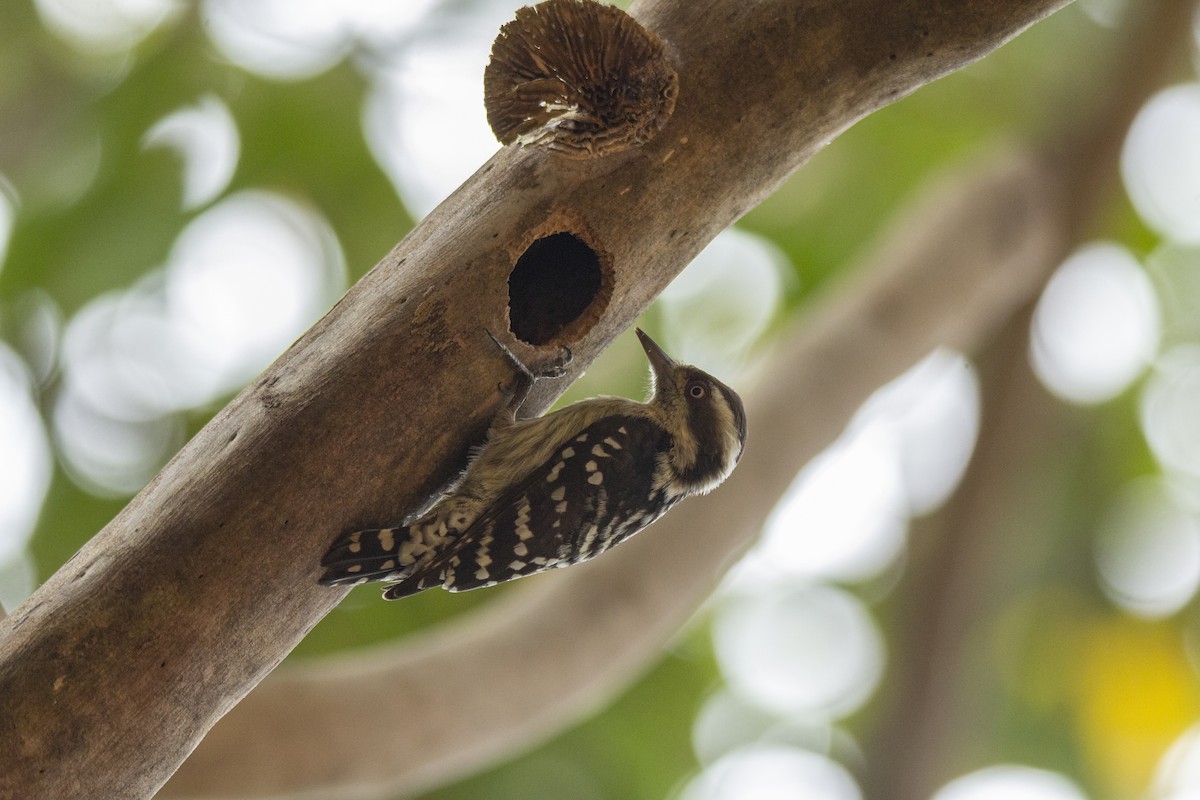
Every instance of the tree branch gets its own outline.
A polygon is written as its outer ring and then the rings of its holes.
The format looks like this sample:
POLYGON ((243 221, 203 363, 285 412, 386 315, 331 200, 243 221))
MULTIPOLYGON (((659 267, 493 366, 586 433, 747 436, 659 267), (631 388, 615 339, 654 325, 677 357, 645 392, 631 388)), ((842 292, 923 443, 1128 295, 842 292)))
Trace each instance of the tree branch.
MULTIPOLYGON (((576 231, 604 260, 613 294, 600 318, 574 342, 576 374, 631 321, 711 237, 768 194, 818 148, 863 115, 984 54, 1068 0, 847 0, 837 3, 789 0, 685 2, 642 2, 633 13, 669 45, 679 66, 680 94, 672 119, 651 143, 617 156, 575 163, 533 148, 506 148, 456 191, 294 346, 212 420, 119 515, 0 625, 0 795, 30 798, 151 796, 211 726, 271 670, 345 592, 316 586, 319 557, 337 531, 410 512, 455 471, 499 401, 495 386, 508 375, 482 329, 506 327, 507 280, 515 258, 539 232, 576 231)), ((559 386, 535 394, 533 410, 547 406, 559 386)), ((725 530, 705 520, 703 534, 720 539, 725 530)), ((782 399, 767 394, 761 414, 782 399)), ((616 552, 614 567, 636 557, 616 552)))

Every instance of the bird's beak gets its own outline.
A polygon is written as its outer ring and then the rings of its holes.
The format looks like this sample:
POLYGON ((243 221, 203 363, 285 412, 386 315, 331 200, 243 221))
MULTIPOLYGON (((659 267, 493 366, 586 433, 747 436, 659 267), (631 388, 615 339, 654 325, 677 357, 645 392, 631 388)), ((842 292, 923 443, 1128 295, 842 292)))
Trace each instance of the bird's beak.
POLYGON ((660 385, 670 385, 669 377, 676 363, 670 356, 641 329, 637 327, 636 333, 649 360, 655 376, 656 383, 660 385))

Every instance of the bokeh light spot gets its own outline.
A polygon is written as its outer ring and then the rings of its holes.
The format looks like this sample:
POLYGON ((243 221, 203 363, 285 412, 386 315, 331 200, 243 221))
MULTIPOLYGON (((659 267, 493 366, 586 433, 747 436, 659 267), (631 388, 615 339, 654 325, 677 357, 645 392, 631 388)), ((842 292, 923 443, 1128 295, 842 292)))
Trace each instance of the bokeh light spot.
POLYGON ((855 781, 843 767, 826 756, 783 745, 752 745, 726 755, 697 775, 681 792, 679 800, 828 800, 860 800, 861 793, 855 781))
POLYGON ((225 190, 233 176, 238 162, 240 142, 236 124, 227 106, 215 95, 207 94, 192 106, 173 112, 153 125, 143 137, 142 144, 144 148, 165 147, 176 151, 183 161, 183 209, 188 210, 208 203, 225 190))
POLYGON ((930 513, 942 505, 960 482, 975 446, 980 422, 980 393, 978 377, 970 362, 961 353, 939 348, 909 370, 870 397, 856 417, 866 420, 878 420, 892 428, 909 511, 914 517, 930 513))
POLYGON ((206 0, 203 4, 203 20, 210 39, 225 57, 242 68, 269 78, 284 80, 302 80, 324 72, 343 58, 349 46, 347 32, 337 22, 339 2, 288 2, 284 0, 206 0))
POLYGON ((1155 778, 1153 797, 1157 800, 1197 800, 1200 796, 1200 724, 1190 728, 1177 739, 1160 761, 1155 778))
POLYGON ((1134 257, 1123 247, 1109 243, 1096 243, 1077 250, 1055 272, 1040 299, 1034 316, 1031 343, 1032 367, 1044 385, 1056 395, 1072 402, 1096 403, 1111 399, 1129 386, 1140 375, 1157 350, 1160 328, 1158 308, 1150 281, 1134 257))
POLYGON ((223 392, 238 388, 272 360, 327 308, 346 281, 343 257, 333 231, 319 214, 275 194, 247 191, 225 199, 188 225, 177 240, 167 265, 165 291, 168 310, 198 370, 206 370, 216 378, 216 391, 223 392))
POLYGON ((78 400, 104 416, 126 421, 151 419, 210 396, 209 391, 199 396, 187 393, 189 365, 179 361, 181 346, 176 332, 165 312, 161 289, 161 274, 153 274, 127 291, 106 293, 92 300, 77 312, 67 325, 63 340, 64 395, 78 396, 78 400))
POLYGON ((15 344, 32 373, 35 383, 40 387, 49 384, 58 366, 58 353, 63 327, 63 312, 48 292, 41 289, 30 289, 16 297, 7 310, 16 330, 15 344))
POLYGON ((1195 312, 1200 306, 1200 248, 1167 243, 1154 250, 1146 259, 1146 270, 1154 286, 1162 319, 1163 346, 1167 347, 1183 343, 1200 342, 1200 315, 1195 312))
POLYGON ((0 342, 0 455, 0 529, 0 565, 16 558, 24 548, 31 534, 50 483, 52 464, 50 449, 41 418, 33 399, 31 377, 25 363, 6 345, 0 342))
POLYGON ((975 371, 960 354, 940 349, 876 393, 864 403, 840 438, 802 469, 767 521, 763 536, 731 576, 731 586, 760 585, 796 578, 857 581, 872 578, 893 564, 902 552, 909 516, 928 513, 942 504, 961 479, 974 447, 979 425, 979 386, 975 371))
POLYGON ((819 719, 835 719, 854 711, 871 695, 881 676, 884 660, 882 640, 874 622, 859 599, 832 587, 808 586, 781 593, 762 594, 733 599, 721 607, 712 626, 717 659, 732 691, 767 710, 819 719))
POLYGON ((345 263, 334 233, 321 215, 280 195, 247 190, 223 200, 193 220, 178 236, 165 270, 153 272, 127 290, 99 296, 80 309, 68 323, 63 344, 63 388, 54 406, 54 430, 71 476, 92 492, 121 495, 136 491, 181 443, 182 425, 171 414, 208 403, 242 386, 276 357, 337 298, 345 283, 345 263))
POLYGON ((11 183, 0 173, 0 271, 3 268, 13 227, 15 223, 17 203, 17 195, 11 183))
POLYGON ((1095 23, 1106 28, 1116 28, 1122 23, 1129 8, 1129 0, 1082 0, 1077 4, 1080 10, 1095 23))
POLYGON ((1018 765, 1000 765, 979 770, 954 780, 942 788, 933 796, 932 800, 1087 800, 1079 788, 1067 778, 1057 773, 1018 765))
POLYGON ((894 432, 881 423, 858 425, 806 465, 768 519, 762 539, 750 556, 756 564, 750 566, 759 582, 768 575, 839 580, 865 580, 884 570, 902 551, 907 522, 903 480, 897 460, 894 432))
POLYGON ((375 70, 364 110, 363 127, 372 153, 392 182, 404 206, 416 219, 425 216, 501 147, 488 126, 482 100, 482 76, 496 31, 513 16, 514 3, 495 0, 484 0, 473 5, 469 13, 454 14, 449 8, 440 26, 425 26, 390 62, 375 70))
POLYGON ((375 0, 204 0, 203 19, 209 36, 224 56, 244 69, 276 80, 300 80, 312 77, 332 67, 359 45, 380 51, 379 56, 408 45, 404 40, 414 25, 433 4, 434 0, 405 0, 399 3, 375 0))
POLYGON ((0 560, 0 607, 7 615, 31 595, 36 587, 37 577, 34 562, 26 550, 6 560, 0 560))
POLYGON ((1097 535, 1095 546, 1096 562, 1105 591, 1114 602, 1129 612, 1148 617, 1159 617, 1175 613, 1191 599, 1200 583, 1200 524, 1190 512, 1179 506, 1162 482, 1146 478, 1127 487, 1109 512, 1097 535))
POLYGON ((660 296, 655 308, 662 316, 667 336, 664 345, 675 357, 686 363, 695 364, 718 376, 732 378, 745 361, 750 349, 774 318, 781 301, 784 278, 793 272, 785 254, 766 238, 735 228, 728 228, 714 238, 660 296))
POLYGON ((693 722, 692 733, 693 748, 701 763, 707 764, 747 743, 759 739, 778 722, 778 717, 723 687, 708 696, 693 722))
POLYGON ((1200 480, 1200 410, 1200 345, 1188 344, 1171 348, 1159 358, 1146 384, 1141 398, 1140 415, 1143 431, 1154 454, 1166 469, 1180 473, 1193 481, 1200 480))
POLYGON ((1190 83, 1165 89, 1151 98, 1139 112, 1128 133, 1122 153, 1121 170, 1127 191, 1138 212, 1148 224, 1168 237, 1183 242, 1200 243, 1200 83, 1190 83))
POLYGON ((181 0, 35 0, 35 6, 43 23, 49 31, 80 50, 101 53, 116 53, 130 49, 162 24, 182 11, 185 5, 181 0))
POLYGON ((184 442, 182 421, 175 417, 163 417, 129 420, 107 416, 88 404, 85 397, 77 393, 65 392, 59 396, 53 410, 53 423, 56 441, 68 473, 75 482, 88 491, 99 496, 127 496, 140 490, 166 461, 184 442))

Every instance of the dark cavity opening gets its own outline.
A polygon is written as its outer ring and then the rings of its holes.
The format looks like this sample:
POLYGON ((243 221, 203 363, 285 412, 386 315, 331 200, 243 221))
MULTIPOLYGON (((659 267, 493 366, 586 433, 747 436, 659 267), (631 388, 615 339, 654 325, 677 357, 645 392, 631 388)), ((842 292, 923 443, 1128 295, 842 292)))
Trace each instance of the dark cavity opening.
POLYGON ((572 233, 560 232, 535 240, 518 260, 509 278, 509 311, 511 330, 516 337, 532 345, 544 345, 553 342, 574 322, 580 318, 597 297, 602 287, 602 269, 598 254, 572 233))

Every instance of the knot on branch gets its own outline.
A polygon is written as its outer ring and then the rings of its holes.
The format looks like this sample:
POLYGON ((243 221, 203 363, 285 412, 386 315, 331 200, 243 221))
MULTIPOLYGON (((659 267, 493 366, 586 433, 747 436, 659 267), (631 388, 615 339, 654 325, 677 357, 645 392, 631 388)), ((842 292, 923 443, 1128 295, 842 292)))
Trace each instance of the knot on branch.
POLYGON ((515 19, 503 26, 496 38, 484 77, 485 108, 491 129, 502 143, 539 144, 572 158, 585 159, 619 152, 648 142, 665 125, 674 108, 680 82, 662 40, 618 8, 590 0, 551 0, 517 10, 515 19))

